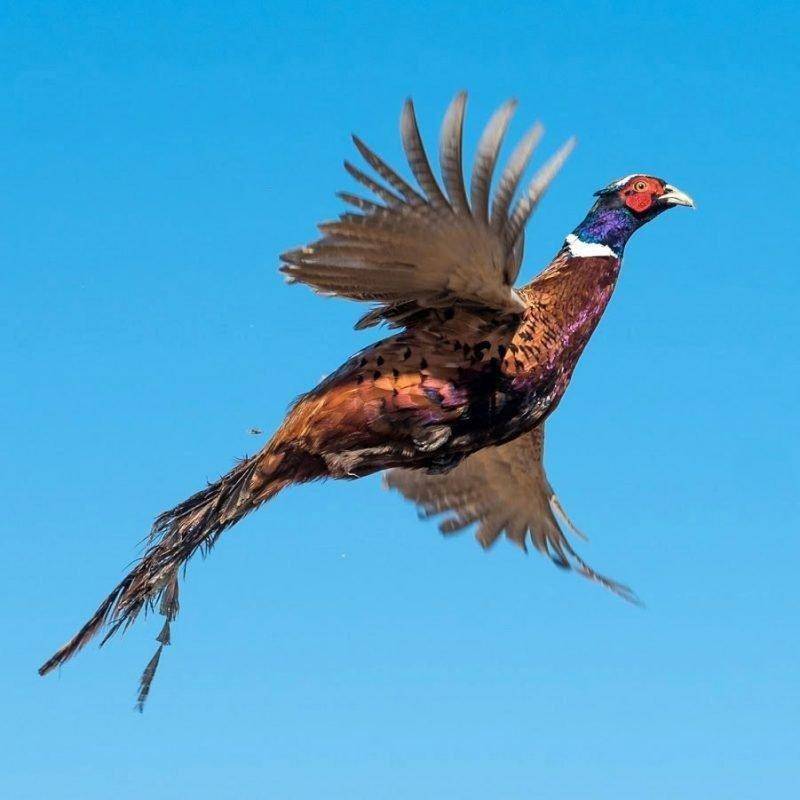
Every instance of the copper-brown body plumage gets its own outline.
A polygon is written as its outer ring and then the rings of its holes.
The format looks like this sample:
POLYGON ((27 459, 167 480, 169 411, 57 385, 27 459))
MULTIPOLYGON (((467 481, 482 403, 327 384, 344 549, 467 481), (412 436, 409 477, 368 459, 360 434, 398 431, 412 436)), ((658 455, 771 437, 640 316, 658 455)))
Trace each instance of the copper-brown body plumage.
MULTIPOLYGON (((386 482, 431 514, 447 513, 440 527, 448 534, 476 522, 479 543, 489 546, 503 533, 524 549, 526 539, 564 568, 572 568, 631 600, 630 590, 594 572, 573 551, 558 520, 574 531, 546 477, 542 462, 544 421, 562 398, 579 358, 615 288, 622 254, 597 237, 595 220, 586 241, 566 242, 549 266, 528 285, 518 290, 513 285, 522 261, 524 224, 572 147, 570 141, 538 173, 515 205, 511 205, 523 172, 541 134, 541 126, 533 127, 513 152, 491 198, 492 175, 515 104, 507 103, 495 114, 481 137, 468 192, 462 174, 462 131, 466 96, 455 98, 443 123, 440 151, 442 189, 425 155, 411 102, 405 105, 400 123, 404 147, 420 189, 415 188, 356 138, 356 146, 384 185, 348 163, 347 170, 382 202, 344 193, 340 196, 358 211, 319 226, 324 236, 309 246, 284 254, 284 271, 291 282, 306 283, 318 292, 374 303, 357 327, 386 322, 398 332, 364 349, 295 403, 281 426, 260 452, 238 464, 230 473, 156 519, 146 553, 75 637, 41 667, 42 675, 65 661, 106 625, 108 637, 156 604, 166 619, 156 653, 142 676, 140 704, 144 702, 178 607, 178 571, 198 549, 208 550, 225 529, 290 484, 325 478, 353 478, 388 469, 386 482)), ((624 202, 643 216, 651 213, 634 177, 607 204, 614 210, 613 236, 626 224, 624 202)), ((687 197, 657 179, 647 179, 655 188, 651 202, 687 197)))
POLYGON ((566 389, 576 363, 614 288, 619 261, 611 258, 581 259, 579 265, 563 253, 545 273, 519 292, 526 307, 521 315, 506 315, 490 311, 448 309, 432 312, 426 328, 411 328, 364 349, 319 386, 299 400, 264 452, 292 454, 296 459, 316 460, 320 476, 353 477, 392 467, 420 467, 432 472, 448 469, 486 444, 501 444, 533 428, 555 407, 566 389))

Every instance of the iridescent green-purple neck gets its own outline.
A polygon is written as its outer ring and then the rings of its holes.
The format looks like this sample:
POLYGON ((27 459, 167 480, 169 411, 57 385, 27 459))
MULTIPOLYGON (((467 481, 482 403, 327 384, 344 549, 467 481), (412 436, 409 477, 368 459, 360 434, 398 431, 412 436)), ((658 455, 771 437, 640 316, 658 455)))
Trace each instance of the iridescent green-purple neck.
POLYGON ((618 206, 610 207, 603 202, 605 198, 601 198, 589 212, 586 217, 573 231, 579 240, 585 243, 605 245, 612 249, 617 256, 621 257, 625 246, 632 233, 647 221, 647 217, 637 216, 627 208, 618 206))

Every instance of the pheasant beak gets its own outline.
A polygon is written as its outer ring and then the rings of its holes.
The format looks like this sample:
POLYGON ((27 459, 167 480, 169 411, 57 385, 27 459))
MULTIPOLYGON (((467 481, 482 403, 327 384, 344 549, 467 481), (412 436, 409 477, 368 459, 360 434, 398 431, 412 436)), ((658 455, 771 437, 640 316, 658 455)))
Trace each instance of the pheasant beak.
POLYGON ((657 198, 659 202, 668 207, 676 205, 686 206, 692 208, 696 208, 694 201, 690 196, 670 184, 666 184, 664 188, 664 192, 657 198))

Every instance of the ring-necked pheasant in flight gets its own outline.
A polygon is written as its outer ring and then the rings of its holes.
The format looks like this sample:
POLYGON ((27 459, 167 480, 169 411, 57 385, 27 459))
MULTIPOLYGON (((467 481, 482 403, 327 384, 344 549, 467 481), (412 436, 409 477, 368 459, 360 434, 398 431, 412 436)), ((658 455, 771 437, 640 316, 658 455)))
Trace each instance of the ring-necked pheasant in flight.
POLYGON ((516 104, 508 101, 492 116, 479 142, 468 190, 462 173, 462 130, 467 95, 459 94, 448 108, 440 135, 441 186, 423 149, 412 102, 407 100, 401 115, 401 138, 417 187, 412 186, 355 136, 355 146, 383 184, 346 161, 346 170, 375 196, 373 200, 342 192, 339 197, 357 210, 319 226, 323 237, 309 245, 282 255, 283 269, 290 283, 305 283, 317 292, 374 304, 357 324, 358 329, 385 323, 399 332, 362 350, 294 404, 280 428, 262 450, 155 521, 145 554, 74 638, 40 668, 42 675, 67 660, 106 625, 106 639, 156 605, 166 618, 159 647, 141 679, 140 704, 145 700, 163 645, 169 643, 169 624, 177 612, 178 569, 199 549, 208 552, 224 530, 289 485, 325 478, 355 478, 386 469, 386 482, 429 514, 446 513, 440 529, 449 534, 475 523, 479 542, 488 548, 502 533, 525 549, 526 539, 561 567, 573 569, 631 600, 631 590, 593 571, 572 549, 558 521, 574 531, 547 479, 542 463, 544 422, 563 396, 578 360, 614 291, 626 242, 634 231, 673 205, 693 206, 691 198, 660 178, 642 174, 629 175, 602 188, 585 219, 569 234, 550 264, 528 286, 513 287, 522 262, 524 225, 574 145, 570 139, 541 169, 514 204, 518 185, 543 129, 537 124, 516 145, 492 195, 491 184, 499 152, 516 104))

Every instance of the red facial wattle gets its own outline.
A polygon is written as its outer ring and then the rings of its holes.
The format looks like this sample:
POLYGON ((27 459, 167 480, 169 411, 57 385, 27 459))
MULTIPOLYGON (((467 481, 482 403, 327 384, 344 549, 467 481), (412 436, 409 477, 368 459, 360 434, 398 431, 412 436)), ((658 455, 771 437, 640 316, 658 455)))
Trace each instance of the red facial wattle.
POLYGON ((641 213, 645 211, 652 205, 653 199, 653 194, 648 190, 641 192, 632 192, 625 195, 625 204, 634 211, 638 213, 641 213))
POLYGON ((664 184, 659 180, 646 176, 634 176, 620 191, 626 206, 637 213, 643 213, 650 209, 656 199, 664 190, 664 184))

